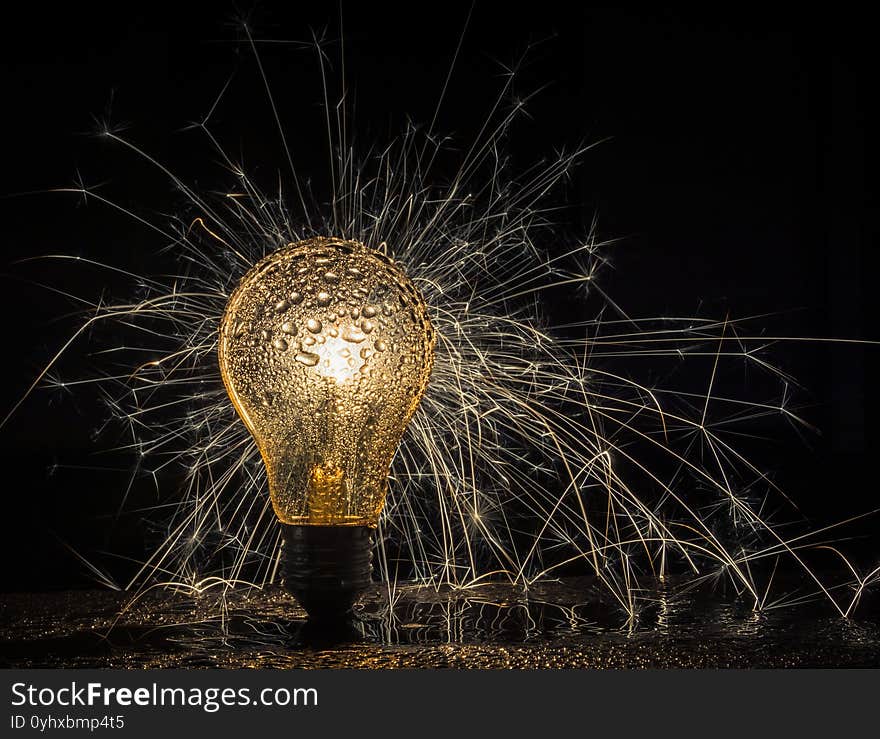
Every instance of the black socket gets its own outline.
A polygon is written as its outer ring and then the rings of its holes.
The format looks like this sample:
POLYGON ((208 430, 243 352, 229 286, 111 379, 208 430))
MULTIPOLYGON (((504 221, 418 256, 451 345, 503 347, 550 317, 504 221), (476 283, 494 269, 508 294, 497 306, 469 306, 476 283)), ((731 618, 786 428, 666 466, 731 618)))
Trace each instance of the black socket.
POLYGON ((283 586, 293 594, 309 616, 310 621, 332 623, 347 620, 358 597, 370 585, 372 568, 372 528, 365 526, 322 526, 282 524, 284 543, 282 562, 283 586))

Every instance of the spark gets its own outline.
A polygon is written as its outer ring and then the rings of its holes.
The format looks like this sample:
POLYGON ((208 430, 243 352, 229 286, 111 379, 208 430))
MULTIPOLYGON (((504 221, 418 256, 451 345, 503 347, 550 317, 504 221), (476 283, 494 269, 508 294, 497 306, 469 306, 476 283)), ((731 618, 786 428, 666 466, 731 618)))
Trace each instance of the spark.
MULTIPOLYGON (((150 277, 63 253, 43 257, 96 266, 130 279, 139 294, 130 301, 90 301, 82 323, 34 380, 58 393, 96 386, 138 458, 116 514, 123 511, 136 471, 156 476, 165 469, 183 469, 181 486, 147 512, 163 524, 165 535, 125 587, 138 597, 160 587, 192 593, 268 586, 277 580, 280 540, 257 447, 229 403, 216 365, 217 330, 230 293, 249 266, 284 244, 320 235, 356 240, 392 255, 422 291, 439 337, 433 377, 392 466, 391 488, 378 533, 376 563, 393 605, 401 577, 431 588, 475 589, 488 582, 505 582, 526 588, 575 567, 591 572, 630 621, 639 613, 647 580, 664 580, 675 566, 690 574, 692 584, 723 577, 759 611, 798 601, 774 589, 781 559, 797 565, 839 614, 850 617, 866 589, 880 581, 880 568, 861 574, 838 549, 818 537, 828 530, 788 534, 767 515, 768 501, 786 496, 737 446, 754 421, 770 417, 809 430, 790 397, 795 380, 774 366, 768 353, 773 344, 802 339, 748 334, 752 319, 676 317, 632 319, 600 288, 609 243, 590 237, 549 253, 557 215, 550 198, 594 143, 514 174, 499 151, 512 123, 526 112, 530 100, 512 97, 518 64, 509 69, 479 133, 464 148, 455 177, 441 186, 433 175, 448 142, 435 131, 460 47, 459 43, 428 130, 410 126, 386 147, 355 152, 345 79, 337 102, 329 95, 325 41, 314 37, 324 92, 323 103, 332 186, 325 206, 317 204, 299 169, 252 31, 244 31, 279 131, 293 190, 289 199, 281 181, 276 195, 265 194, 223 148, 209 126, 232 81, 227 80, 204 118, 190 127, 205 136, 235 186, 218 194, 201 191, 107 123, 103 136, 162 173, 187 201, 190 214, 162 221, 150 219, 83 184, 60 190, 124 214, 156 238, 156 251, 175 255, 180 269, 167 277, 150 277), (702 384, 680 391, 630 379, 634 362, 663 360, 711 364, 702 384), (720 396, 715 389, 719 369, 738 362, 778 379, 780 401, 720 396), (562 288, 602 304, 592 317, 553 326, 542 308, 543 295, 562 288), (84 345, 91 358, 112 361, 113 367, 93 378, 60 381, 55 369, 60 359, 84 345), (803 552, 827 550, 844 562, 846 585, 824 583, 803 552), (123 328, 132 343, 106 346, 93 331, 107 324, 123 328)), ((118 587, 109 575, 95 568, 97 578, 118 587)))

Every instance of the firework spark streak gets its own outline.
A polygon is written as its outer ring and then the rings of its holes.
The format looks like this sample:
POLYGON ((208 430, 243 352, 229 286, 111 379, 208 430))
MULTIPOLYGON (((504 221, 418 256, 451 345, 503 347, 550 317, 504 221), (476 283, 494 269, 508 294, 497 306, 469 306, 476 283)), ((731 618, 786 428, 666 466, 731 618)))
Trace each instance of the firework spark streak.
POLYGON ((324 235, 359 241, 392 257, 422 291, 438 334, 436 362, 428 391, 393 462, 389 497, 378 528, 376 560, 392 604, 398 580, 467 589, 498 580, 526 588, 537 581, 588 568, 629 618, 639 612, 645 582, 681 570, 695 582, 725 578, 759 610, 797 601, 773 588, 778 562, 793 561, 842 616, 853 612, 865 588, 880 579, 880 569, 860 574, 846 561, 846 581, 828 585, 808 565, 806 550, 825 546, 825 531, 785 532, 770 521, 768 500, 786 499, 737 445, 738 435, 759 417, 778 417, 783 423, 806 426, 790 403, 788 376, 775 368, 763 349, 784 337, 750 337, 742 321, 664 318, 630 321, 597 284, 607 245, 591 237, 549 251, 547 242, 559 243, 549 198, 588 148, 584 146, 520 173, 511 173, 501 151, 503 139, 528 102, 513 98, 514 69, 505 77, 485 124, 461 155, 455 176, 440 185, 434 170, 450 154, 434 130, 411 127, 385 148, 356 152, 349 131, 346 91, 335 102, 327 89, 328 63, 323 42, 314 42, 322 76, 331 186, 329 198, 316 198, 287 138, 255 40, 245 32, 277 123, 288 164, 275 193, 263 193, 212 132, 211 117, 223 102, 226 86, 198 127, 219 156, 235 185, 219 195, 192 186, 109 124, 101 134, 161 171, 188 202, 184 214, 163 222, 148 218, 83 185, 63 190, 128 215, 178 259, 179 272, 165 279, 125 273, 140 289, 131 301, 90 303, 80 329, 62 346, 33 384, 59 387, 54 374, 58 360, 86 342, 93 353, 101 324, 113 324, 138 338, 132 345, 100 347, 113 369, 83 383, 96 385, 128 435, 138 474, 183 469, 183 484, 150 515, 165 526, 165 537, 125 586, 137 593, 159 585, 194 592, 264 586, 277 580, 280 540, 258 449, 228 401, 217 363, 218 328, 229 297, 243 274, 268 253, 291 242, 324 235), (685 392, 635 382, 626 364, 637 358, 702 362, 708 367, 703 384, 685 392), (713 388, 722 365, 739 362, 779 378, 783 397, 772 403, 720 396, 713 388), (593 318, 554 326, 542 308, 543 297, 562 288, 604 303, 593 318))

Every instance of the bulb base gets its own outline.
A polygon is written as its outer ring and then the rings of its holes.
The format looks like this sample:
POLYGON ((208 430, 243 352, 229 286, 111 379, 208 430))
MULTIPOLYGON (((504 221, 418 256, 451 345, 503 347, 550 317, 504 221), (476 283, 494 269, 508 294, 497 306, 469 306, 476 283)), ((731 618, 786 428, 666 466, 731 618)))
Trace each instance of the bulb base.
POLYGON ((365 526, 282 525, 284 544, 281 565, 284 586, 297 600, 307 613, 311 622, 332 623, 347 620, 358 597, 370 585, 372 568, 372 528, 365 526))

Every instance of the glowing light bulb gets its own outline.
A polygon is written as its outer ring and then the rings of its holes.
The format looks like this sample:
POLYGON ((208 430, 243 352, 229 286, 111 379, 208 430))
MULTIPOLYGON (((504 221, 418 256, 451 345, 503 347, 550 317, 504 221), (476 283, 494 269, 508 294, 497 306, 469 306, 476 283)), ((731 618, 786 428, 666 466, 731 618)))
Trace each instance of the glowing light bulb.
POLYGON ((435 334, 420 292, 390 258, 357 242, 316 237, 281 248, 255 264, 230 297, 219 331, 219 362, 224 383, 235 408, 256 441, 266 468, 272 505, 283 526, 285 541, 284 582, 314 619, 348 611, 361 589, 369 583, 371 548, 370 536, 385 502, 390 465, 403 434, 426 388, 434 358, 435 334))

